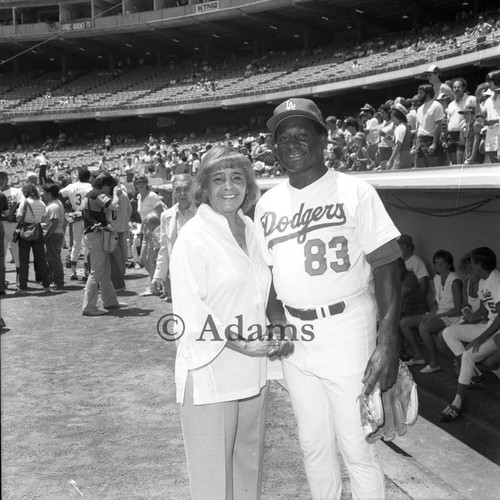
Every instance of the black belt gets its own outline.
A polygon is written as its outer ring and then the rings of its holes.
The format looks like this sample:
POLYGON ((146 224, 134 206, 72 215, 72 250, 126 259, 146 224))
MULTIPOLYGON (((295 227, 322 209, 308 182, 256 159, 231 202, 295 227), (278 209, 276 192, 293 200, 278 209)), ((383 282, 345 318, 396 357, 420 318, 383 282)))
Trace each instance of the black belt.
POLYGON ((332 316, 342 313, 345 309, 345 303, 343 301, 327 306, 318 307, 317 309, 298 309, 285 305, 286 308, 291 315, 305 321, 315 320, 332 316))

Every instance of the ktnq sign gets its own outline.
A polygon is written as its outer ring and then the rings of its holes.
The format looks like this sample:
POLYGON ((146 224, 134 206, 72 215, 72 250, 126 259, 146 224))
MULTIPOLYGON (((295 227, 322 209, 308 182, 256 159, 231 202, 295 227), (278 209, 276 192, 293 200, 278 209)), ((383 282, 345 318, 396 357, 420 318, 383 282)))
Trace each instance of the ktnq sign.
POLYGON ((199 4, 196 4, 195 14, 196 13, 205 13, 214 11, 219 10, 219 2, 220 1, 216 0, 215 1, 211 1, 199 4))

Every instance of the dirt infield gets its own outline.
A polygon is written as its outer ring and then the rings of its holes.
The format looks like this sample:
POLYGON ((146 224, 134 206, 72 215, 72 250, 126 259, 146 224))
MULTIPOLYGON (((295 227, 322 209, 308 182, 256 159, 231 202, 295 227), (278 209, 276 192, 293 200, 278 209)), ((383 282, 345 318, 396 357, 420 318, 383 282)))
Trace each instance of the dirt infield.
MULTIPOLYGON (((15 297, 12 287, 0 302, 1 314, 9 327, 1 335, 2 499, 132 499, 189 499, 189 492, 178 412, 175 402, 173 373, 175 345, 161 339, 155 329, 161 316, 170 311, 170 306, 157 298, 137 296, 148 283, 145 270, 133 271, 126 276, 127 291, 120 293, 120 300, 129 304, 126 309, 115 311, 103 317, 82 317, 81 310, 83 283, 67 281, 68 287, 64 292, 47 294, 37 285, 30 283, 30 296, 15 297)), ((268 421, 263 499, 268 500, 305 499, 309 496, 297 440, 296 427, 286 391, 280 384, 273 383, 268 421)), ((388 497, 392 499, 410 498, 388 480, 388 497)), ((7 279, 14 282, 14 273, 8 267, 7 279)), ((343 498, 350 497, 346 480, 343 498)))

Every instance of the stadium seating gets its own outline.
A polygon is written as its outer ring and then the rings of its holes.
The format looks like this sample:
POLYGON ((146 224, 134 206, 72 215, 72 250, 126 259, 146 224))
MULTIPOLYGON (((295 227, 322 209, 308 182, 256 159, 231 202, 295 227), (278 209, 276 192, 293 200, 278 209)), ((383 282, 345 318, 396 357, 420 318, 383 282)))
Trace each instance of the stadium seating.
MULTIPOLYGON (((5 119, 21 116, 34 116, 148 108, 174 104, 178 105, 221 100, 244 96, 266 94, 352 79, 437 61, 477 50, 476 40, 464 34, 464 25, 458 25, 450 32, 426 37, 421 50, 413 50, 412 46, 419 38, 418 34, 404 38, 404 43, 395 36, 380 44, 370 41, 359 47, 360 51, 328 45, 313 54, 305 54, 299 49, 277 54, 271 53, 262 61, 252 61, 250 57, 237 59, 223 68, 200 73, 197 66, 187 63, 175 68, 164 66, 144 66, 111 72, 98 70, 84 74, 80 73, 62 77, 56 72, 44 73, 34 72, 18 77, 11 75, 2 76, 0 80, 0 103, 5 119), (215 90, 208 90, 199 84, 203 79, 215 82, 215 90), (371 49, 370 55, 357 56, 368 53, 367 46, 371 49), (265 71, 260 70, 265 64, 265 71)), ((483 47, 500 46, 500 29, 489 34, 483 47)))

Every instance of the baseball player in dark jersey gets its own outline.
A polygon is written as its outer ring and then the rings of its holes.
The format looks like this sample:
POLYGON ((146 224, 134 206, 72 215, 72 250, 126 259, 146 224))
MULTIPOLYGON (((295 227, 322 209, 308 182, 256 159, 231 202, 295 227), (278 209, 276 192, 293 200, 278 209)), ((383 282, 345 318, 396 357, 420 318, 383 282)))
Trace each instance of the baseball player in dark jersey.
POLYGON ((314 500, 340 498, 342 486, 338 452, 342 453, 350 478, 353 499, 384 499, 384 475, 374 446, 367 443, 362 429, 357 398, 361 393, 370 394, 377 384, 383 392, 394 384, 399 366, 396 345, 400 297, 398 258, 402 257, 397 241, 399 234, 374 188, 357 177, 326 169, 323 153, 327 143, 327 132, 321 112, 313 102, 306 99, 292 98, 279 105, 267 124, 274 136, 276 152, 289 178, 263 195, 255 210, 255 222, 264 255, 272 271, 275 294, 268 307, 268 318, 272 324, 287 322, 301 332, 306 324, 312 325, 314 337, 298 335, 294 354, 283 360, 284 371, 297 421, 308 481, 314 500))

